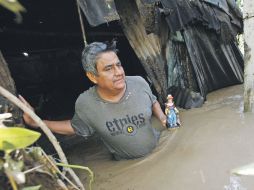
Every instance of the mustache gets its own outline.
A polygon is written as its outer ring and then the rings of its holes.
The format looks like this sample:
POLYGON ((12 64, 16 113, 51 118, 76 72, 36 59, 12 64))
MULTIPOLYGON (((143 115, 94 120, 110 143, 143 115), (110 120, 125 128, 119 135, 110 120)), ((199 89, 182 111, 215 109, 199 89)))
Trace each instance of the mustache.
POLYGON ((114 82, 122 80, 125 80, 125 76, 123 75, 121 76, 119 76, 113 80, 114 82))

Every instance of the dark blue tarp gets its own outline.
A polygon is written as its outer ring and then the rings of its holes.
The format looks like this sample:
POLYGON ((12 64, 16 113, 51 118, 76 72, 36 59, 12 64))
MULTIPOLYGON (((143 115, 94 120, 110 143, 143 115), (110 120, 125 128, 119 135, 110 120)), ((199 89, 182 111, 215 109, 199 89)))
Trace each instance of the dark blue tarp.
POLYGON ((111 21, 118 20, 119 20, 119 17, 117 12, 116 11, 115 4, 113 0, 109 1, 103 0, 79 0, 79 6, 80 6, 88 21, 91 26, 97 26, 103 23, 107 23, 111 21))
POLYGON ((215 33, 210 32, 206 31, 202 28, 198 27, 191 27, 183 32, 184 37, 191 61, 193 67, 195 72, 196 78, 201 94, 201 95, 205 97, 207 93, 217 89, 236 84, 243 82, 243 63, 242 56, 240 51, 234 51, 238 49, 233 41, 230 43, 225 44, 218 40, 218 38, 215 33), (238 61, 237 56, 239 59, 238 61))

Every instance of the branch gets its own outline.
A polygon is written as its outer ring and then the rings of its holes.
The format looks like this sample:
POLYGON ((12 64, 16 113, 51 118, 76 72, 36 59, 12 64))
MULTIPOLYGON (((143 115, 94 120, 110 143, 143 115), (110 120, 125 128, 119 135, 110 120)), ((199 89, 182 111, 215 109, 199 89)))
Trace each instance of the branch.
MULTIPOLYGON (((29 108, 24 104, 16 97, 8 91, 1 86, 0 87, 0 94, 1 94, 17 106, 30 116, 42 130, 47 136, 51 143, 52 143, 60 158, 62 163, 68 164, 66 157, 59 143, 56 138, 50 130, 40 118, 29 108)), ((69 173, 81 190, 85 190, 84 186, 83 185, 80 180, 71 168, 65 168, 69 173)))

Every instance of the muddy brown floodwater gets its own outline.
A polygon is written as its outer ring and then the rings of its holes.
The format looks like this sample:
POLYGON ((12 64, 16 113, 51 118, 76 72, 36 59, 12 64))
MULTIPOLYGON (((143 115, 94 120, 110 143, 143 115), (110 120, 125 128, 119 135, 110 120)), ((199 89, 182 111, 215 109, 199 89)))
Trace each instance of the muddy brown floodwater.
MULTIPOLYGON (((224 186, 229 184, 230 172, 231 169, 254 162, 254 114, 243 114, 243 85, 237 85, 218 90, 207 95, 207 100, 202 107, 189 110, 184 110, 180 109, 180 115, 182 124, 181 128, 173 132, 163 131, 157 148, 150 154, 143 158, 133 160, 113 161, 107 151, 98 140, 93 139, 72 149, 67 152, 68 159, 71 164, 78 164, 90 167, 95 172, 95 181, 93 185, 93 190, 224 190, 224 186)), ((248 190, 254 190, 254 176, 241 176, 241 185, 248 190)), ((87 179, 87 172, 76 170, 81 179, 84 184, 88 184, 87 179)))

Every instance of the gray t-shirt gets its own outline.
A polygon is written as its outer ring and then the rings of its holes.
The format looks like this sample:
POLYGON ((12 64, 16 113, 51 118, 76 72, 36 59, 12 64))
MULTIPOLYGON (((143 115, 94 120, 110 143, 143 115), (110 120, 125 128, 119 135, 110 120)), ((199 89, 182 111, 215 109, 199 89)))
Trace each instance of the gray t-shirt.
POLYGON ((145 155, 152 151, 155 147, 160 133, 151 127, 152 104, 156 102, 156 98, 152 93, 148 84, 142 77, 134 76, 126 76, 126 85, 127 87, 124 95, 120 101, 116 103, 106 101, 100 98, 96 91, 96 86, 92 87, 80 95, 76 102, 75 109, 75 114, 71 121, 72 126, 77 134, 85 137, 90 136, 95 132, 98 134, 111 153, 115 154, 119 158, 126 159, 137 158, 145 155))

